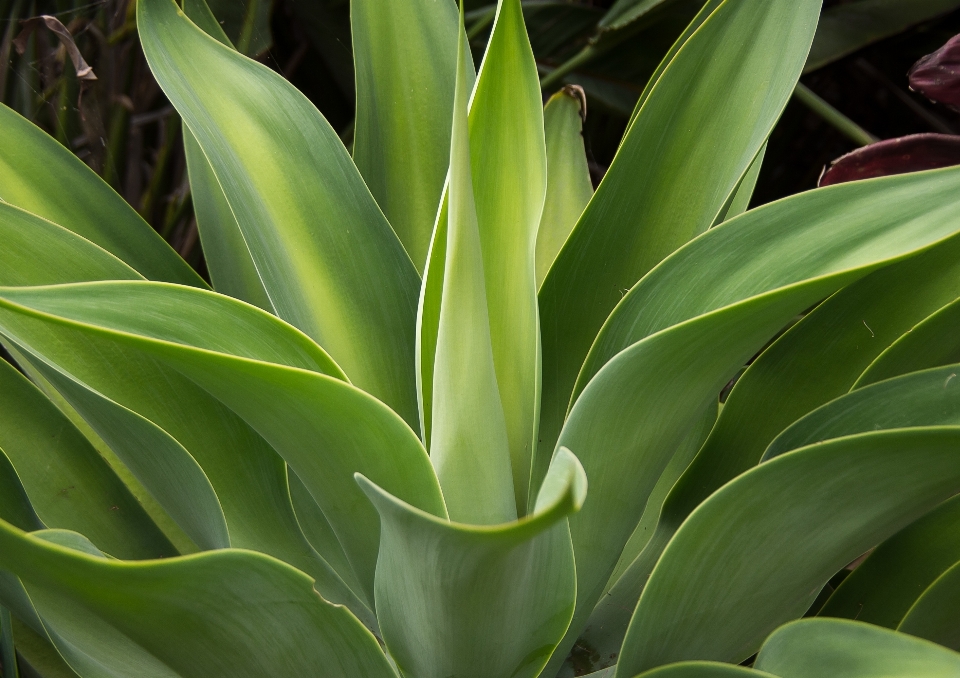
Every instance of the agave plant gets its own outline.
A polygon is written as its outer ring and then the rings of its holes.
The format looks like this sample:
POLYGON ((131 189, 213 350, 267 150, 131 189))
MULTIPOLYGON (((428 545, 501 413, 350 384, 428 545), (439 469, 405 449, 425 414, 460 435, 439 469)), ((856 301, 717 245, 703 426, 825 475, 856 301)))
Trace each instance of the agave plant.
POLYGON ((830 186, 745 212, 767 140, 802 71, 818 20, 820 0, 710 0, 670 52, 645 90, 612 167, 593 194, 579 131, 582 104, 575 90, 562 90, 544 106, 519 0, 500 0, 480 71, 475 70, 455 3, 445 0, 352 0, 358 116, 352 157, 316 109, 280 76, 235 51, 202 0, 138 0, 139 34, 152 71, 184 121, 186 158, 213 291, 114 192, 69 152, 9 109, 0 109, 0 339, 20 371, 0 361, 0 597, 5 671, 44 675, 129 676, 533 677, 583 674, 689 676, 958 675, 960 655, 914 635, 957 648, 960 476, 957 323, 960 288, 960 169, 944 169, 830 186), (882 542, 881 546, 825 600, 847 565, 882 542), (789 622, 822 609, 873 623, 821 618, 789 622), (718 396, 740 374, 718 415, 718 396))

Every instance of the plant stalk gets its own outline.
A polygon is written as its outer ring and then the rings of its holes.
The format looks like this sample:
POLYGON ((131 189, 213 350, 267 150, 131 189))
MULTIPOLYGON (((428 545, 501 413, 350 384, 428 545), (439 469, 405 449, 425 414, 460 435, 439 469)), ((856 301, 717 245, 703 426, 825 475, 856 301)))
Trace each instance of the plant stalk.
POLYGON ((828 123, 856 144, 863 146, 878 142, 880 139, 862 128, 852 120, 843 114, 802 83, 798 82, 794 93, 797 99, 806 106, 819 115, 828 123))

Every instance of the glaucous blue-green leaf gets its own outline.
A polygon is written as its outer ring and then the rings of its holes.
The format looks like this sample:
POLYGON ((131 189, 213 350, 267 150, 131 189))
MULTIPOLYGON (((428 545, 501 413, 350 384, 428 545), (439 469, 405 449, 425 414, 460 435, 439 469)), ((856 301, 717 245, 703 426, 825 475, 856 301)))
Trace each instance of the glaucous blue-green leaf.
POLYGON ((960 649, 960 626, 958 622, 956 612, 960 603, 960 559, 954 565, 934 581, 919 597, 904 617, 897 629, 898 631, 929 640, 954 650, 960 649))
POLYGON ((592 500, 570 521, 578 572, 578 612, 565 642, 573 643, 601 594, 627 540, 639 520, 650 493, 679 444, 737 371, 798 313, 877 268, 915 254, 958 232, 957 206, 960 170, 951 170, 846 184, 802 194, 753 210, 713 228, 668 258, 630 291, 607 322, 591 352, 580 378, 586 386, 571 409, 559 443, 577 451, 593 487, 592 500))
MULTIPOLYGON (((352 0, 350 13, 357 93, 353 158, 366 183, 418 269, 424 268, 449 162, 459 31, 456 3, 452 0, 352 0)), ((466 89, 472 89, 475 76, 471 60, 466 89)))
MULTIPOLYGON (((164 365, 187 385, 193 382, 232 411, 288 462, 323 509, 365 590, 353 593, 371 600, 378 539, 378 517, 352 479, 353 472, 361 472, 395 495, 436 515, 446 515, 436 476, 416 435, 393 411, 364 392, 347 384, 325 353, 305 335, 271 315, 229 297, 165 284, 108 282, 83 285, 4 289, 1 304, 10 315, 76 335, 151 362, 164 365)), ((262 509, 293 518, 282 460, 276 456, 284 475, 285 508, 262 509)), ((340 580, 328 576, 326 596, 338 595, 340 603, 346 593, 340 580)), ((217 481, 197 453, 198 459, 223 500, 217 481)), ((280 519, 272 514, 264 516, 259 522, 280 519)), ((292 563, 303 569, 302 557, 292 563)), ((234 460, 232 477, 238 476, 234 460)))
POLYGON ((857 381, 854 387, 857 388, 910 372, 960 362, 960 299, 957 299, 918 323, 889 346, 867 367, 857 381))
MULTIPOLYGON (((32 123, 0 103, 0 200, 49 220, 83 237, 119 258, 146 278, 203 287, 205 283, 121 197, 75 155, 32 123)), ((71 266, 69 257, 57 257, 58 264, 71 266)))
POLYGON ((543 212, 537 234, 536 269, 537 285, 541 284, 557 255, 593 194, 593 189, 587 161, 582 133, 583 120, 586 114, 586 98, 581 89, 568 85, 552 96, 544 107, 544 123, 547 164, 547 186, 543 212))
MULTIPOLYGON (((0 520, 0 565, 21 577, 34 596, 39 592, 65 600, 122 634, 171 674, 185 678, 217 676, 311 675, 321 666, 325 676, 391 678, 395 675, 374 638, 345 608, 327 603, 316 595, 310 578, 290 566, 262 554, 230 549, 156 561, 134 563, 115 561, 78 552, 25 533, 0 520)), ((128 676, 141 675, 134 666, 128 676)))
POLYGON ((960 497, 954 497, 899 532, 881 544, 841 583, 818 614, 824 617, 843 617, 895 629, 916 600, 935 580, 955 563, 960 561, 960 497))
POLYGON ((451 138, 450 167, 446 212, 447 220, 444 269, 433 370, 430 454, 452 519, 462 523, 493 524, 516 519, 517 514, 504 403, 501 399, 494 360, 490 312, 471 164, 467 108, 467 74, 470 69, 465 46, 461 45, 458 54, 459 63, 451 138))
POLYGON ((99 541, 103 548, 116 557, 135 559, 167 557, 176 553, 174 548, 95 449, 43 393, 8 363, 0 360, 0 448, 6 456, 0 462, 8 460, 31 500, 30 504, 45 526, 80 531, 99 541))
MULTIPOLYGON (((272 553, 315 577, 318 589, 330 600, 348 603, 372 625, 372 615, 304 538, 291 507, 285 464, 270 446, 246 424, 199 387, 153 359, 75 328, 57 326, 13 312, 0 311, 0 333, 31 361, 31 368, 47 366, 46 376, 60 379, 61 394, 102 439, 110 439, 118 455, 126 455, 135 474, 138 470, 134 461, 148 462, 154 471, 137 476, 157 501, 195 541, 207 548, 225 546, 227 529, 231 545, 272 553)), ((71 232, 11 206, 0 204, 0 228, 11 235, 9 241, 25 246, 0 249, 0 282, 6 285, 31 285, 115 278, 138 278, 136 273, 113 256, 71 232)), ((196 324, 209 323, 209 316, 196 324)))
POLYGON ((578 510, 586 498, 587 480, 576 457, 567 449, 559 449, 532 514, 516 522, 492 526, 473 526, 445 521, 408 505, 358 474, 358 481, 380 514, 382 525, 376 584, 377 614, 387 647, 404 675, 426 678, 505 676, 532 678, 538 675, 568 626, 576 595, 574 564, 566 517, 578 510))
POLYGON ((540 433, 541 451, 534 465, 534 485, 543 474, 567 411, 577 374, 600 327, 629 288, 670 253, 714 224, 756 157, 790 97, 812 41, 821 2, 817 0, 784 3, 761 0, 724 0, 706 17, 677 51, 652 85, 605 176, 540 288, 539 296, 543 342, 543 389, 540 433))
MULTIPOLYGON (((754 468, 721 488, 691 514, 666 548, 641 595, 618 659, 618 675, 624 676, 674 661, 701 659, 740 662, 758 650, 764 638, 780 624, 802 616, 831 576, 855 558, 960 490, 960 462, 955 451, 960 440, 959 427, 931 427, 860 434, 796 450, 754 468)), ((758 667, 780 675, 776 668, 760 663, 758 667)))
POLYGON ((794 449, 826 440, 864 432, 921 426, 960 425, 960 365, 942 367, 908 374, 853 391, 822 406, 794 423, 773 440, 763 455, 764 461, 794 449))
POLYGON ((628 619, 623 610, 632 611, 644 583, 668 540, 690 512, 724 483, 758 463, 771 439, 795 420, 849 390, 866 367, 888 345, 930 313, 960 295, 960 238, 955 237, 921 254, 875 272, 835 294, 789 330, 761 354, 741 376, 726 401, 715 426, 702 449, 668 495, 655 534, 642 554, 610 591, 595 614, 597 622, 605 624, 604 638, 616 640, 617 628, 624 629, 628 619))
POLYGON ((137 14, 140 38, 153 74, 192 132, 221 185, 271 303, 277 314, 319 342, 349 374, 352 381, 395 409, 412 426, 417 426, 417 403, 413 365, 418 278, 416 270, 370 194, 338 136, 309 101, 278 74, 209 37, 187 19, 171 0, 140 0, 137 14))
POLYGON ((947 649, 903 633, 898 633, 863 623, 832 619, 805 619, 781 627, 767 639, 755 664, 757 668, 774 674, 782 678, 820 678, 824 676, 835 678, 919 678, 949 678, 960 673, 960 655, 947 649))
MULTIPOLYGON (((519 0, 502 0, 498 6, 495 21, 471 100, 469 115, 469 162, 482 257, 483 277, 496 382, 505 419, 517 515, 527 513, 530 467, 536 441, 536 423, 539 406, 540 370, 539 333, 535 265, 536 240, 546 188, 546 166, 541 95, 535 62, 525 29, 519 0)), ((437 379, 446 379, 435 366, 439 352, 439 326, 447 286, 445 261, 450 258, 448 221, 454 218, 449 196, 443 201, 433 239, 421 297, 418 321, 418 382, 424 422, 424 437, 433 456, 436 409, 450 406, 432 393, 437 379)), ((460 68, 465 81, 470 71, 467 62, 460 68)), ((451 180, 449 192, 455 190, 451 180)))

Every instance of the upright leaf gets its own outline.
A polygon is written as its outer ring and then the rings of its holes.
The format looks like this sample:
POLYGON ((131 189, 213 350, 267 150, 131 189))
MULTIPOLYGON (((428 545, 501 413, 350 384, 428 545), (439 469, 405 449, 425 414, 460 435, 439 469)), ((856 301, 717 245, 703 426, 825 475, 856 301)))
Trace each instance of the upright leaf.
MULTIPOLYGON (((496 383, 505 418, 517 514, 526 514, 531 460, 535 446, 540 382, 539 334, 535 266, 536 237, 546 189, 546 166, 543 131, 543 113, 536 67, 525 29, 519 0, 501 0, 473 95, 469 116, 469 140, 470 168, 482 256, 474 260, 482 265, 496 383)), ((452 205, 453 178, 435 233, 422 295, 419 322, 419 371, 422 410, 434 412, 439 401, 430 390, 437 378, 450 378, 438 374, 438 356, 433 353, 439 334, 437 323, 445 301, 447 281, 437 279, 450 270, 443 262, 450 259, 450 233, 443 234, 444 220, 453 219, 452 205)), ((434 436, 428 419, 424 433, 433 454, 434 436)), ((464 80, 470 69, 463 65, 464 80)))
POLYGON ((418 423, 413 365, 417 280, 416 271, 369 192, 336 134, 315 108, 280 75, 207 36, 180 13, 172 0, 139 0, 137 17, 142 45, 154 75, 195 136, 216 175, 239 226, 270 301, 279 315, 322 344, 357 384, 394 408, 414 427, 418 423))
MULTIPOLYGON (((459 32, 456 3, 452 0, 352 0, 350 14, 357 89, 355 135, 353 157, 361 174, 418 269, 423 269, 449 162, 459 32)), ((472 88, 474 75, 471 63, 467 88, 472 88)))
POLYGON ((627 133, 610 168, 540 289, 544 379, 540 438, 543 444, 535 464, 534 483, 542 474, 565 417, 577 372, 606 316, 638 279, 674 250, 713 225, 759 151, 791 95, 812 41, 821 2, 812 0, 785 3, 762 0, 724 0, 705 19, 673 56, 649 91, 627 133))
POLYGON ((544 123, 547 160, 547 191, 537 236, 536 271, 538 288, 546 276, 557 255, 593 194, 593 190, 582 137, 582 126, 586 111, 586 98, 581 89, 568 86, 553 95, 544 107, 544 123))
POLYGON ((559 450, 534 513, 518 522, 484 527, 469 526, 441 520, 404 503, 358 474, 358 481, 379 512, 382 520, 380 555, 377 566, 377 611, 385 642, 403 674, 423 678, 506 676, 525 678, 537 677, 566 628, 573 610, 576 590, 573 555, 565 518, 579 509, 585 499, 587 481, 579 462, 567 449, 559 450))
POLYGON ((433 373, 432 425, 430 451, 452 519, 463 523, 490 524, 512 520, 517 517, 505 413, 498 386, 493 354, 490 316, 470 159, 470 141, 467 123, 467 71, 470 67, 462 44, 458 56, 460 66, 455 97, 451 149, 446 252, 433 373))

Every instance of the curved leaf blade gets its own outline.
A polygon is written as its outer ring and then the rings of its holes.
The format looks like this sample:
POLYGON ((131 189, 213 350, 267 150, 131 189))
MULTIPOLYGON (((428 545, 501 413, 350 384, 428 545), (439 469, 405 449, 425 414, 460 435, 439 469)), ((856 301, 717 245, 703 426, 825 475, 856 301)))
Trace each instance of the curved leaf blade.
POLYGON ((960 603, 960 560, 934 581, 915 602, 898 626, 898 631, 929 640, 943 646, 956 650, 960 649, 960 627, 957 623, 956 612, 960 603))

